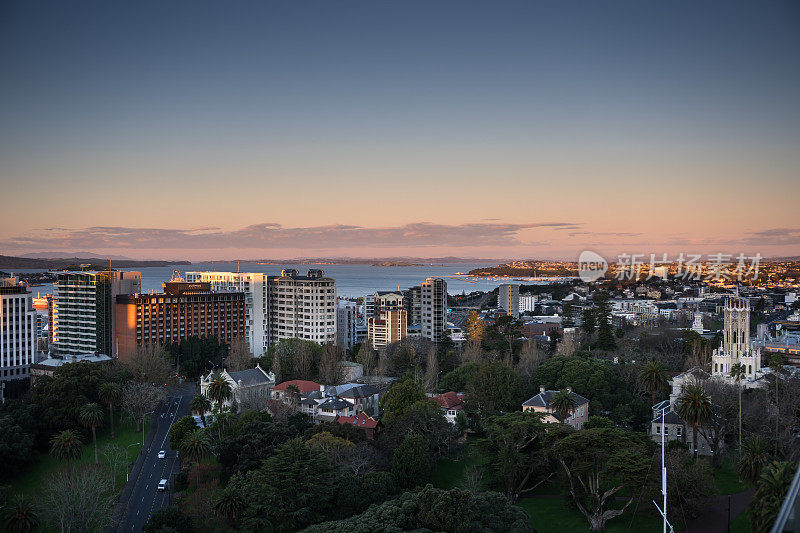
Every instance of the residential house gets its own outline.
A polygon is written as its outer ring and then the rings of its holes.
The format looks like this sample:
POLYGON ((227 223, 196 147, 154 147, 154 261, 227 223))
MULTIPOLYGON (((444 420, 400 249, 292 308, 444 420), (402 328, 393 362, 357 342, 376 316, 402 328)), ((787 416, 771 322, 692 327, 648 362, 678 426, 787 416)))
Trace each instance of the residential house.
MULTIPOLYGON (((229 372, 223 369, 220 374, 231 386, 231 398, 223 403, 223 407, 231 408, 234 404, 239 405, 248 405, 265 406, 271 395, 271 390, 275 385, 275 377, 273 373, 267 373, 257 363, 256 368, 239 371, 229 372)), ((209 399, 209 388, 214 378, 215 371, 211 371, 208 375, 202 376, 200 382, 201 394, 209 399)))
POLYGON ((433 398, 440 407, 446 420, 452 424, 456 424, 456 419, 459 412, 463 411, 464 407, 464 397, 463 393, 458 393, 451 391, 438 395, 433 398))
POLYGON ((543 387, 540 387, 540 393, 523 403, 521 408, 525 412, 531 412, 542 413, 545 415, 542 420, 546 423, 565 423, 579 430, 582 429, 589 416, 589 400, 582 396, 572 391, 571 387, 567 387, 567 391, 571 394, 575 402, 575 408, 573 412, 563 418, 554 411, 551 406, 551 401, 555 395, 560 392, 556 390, 547 390, 543 387))
POLYGON ((340 416, 335 420, 341 424, 348 424, 363 430, 365 432, 367 439, 374 440, 378 428, 379 422, 362 411, 354 416, 340 416))

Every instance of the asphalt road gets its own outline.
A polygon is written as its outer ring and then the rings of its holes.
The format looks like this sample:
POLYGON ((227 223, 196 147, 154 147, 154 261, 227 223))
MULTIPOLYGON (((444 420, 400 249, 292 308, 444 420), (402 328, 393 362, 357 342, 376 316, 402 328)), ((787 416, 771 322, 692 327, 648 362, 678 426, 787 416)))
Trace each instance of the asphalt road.
POLYGON ((118 530, 122 532, 140 532, 153 513, 170 502, 175 474, 179 471, 180 465, 176 452, 169 448, 168 430, 175 421, 188 413, 192 394, 182 394, 177 392, 173 395, 168 397, 156 419, 155 433, 149 447, 144 450, 144 462, 137 478, 129 481, 134 483, 130 498, 118 530), (167 491, 162 492, 156 491, 160 479, 168 479, 167 491), (158 459, 158 453, 161 449, 167 453, 165 459, 158 459))

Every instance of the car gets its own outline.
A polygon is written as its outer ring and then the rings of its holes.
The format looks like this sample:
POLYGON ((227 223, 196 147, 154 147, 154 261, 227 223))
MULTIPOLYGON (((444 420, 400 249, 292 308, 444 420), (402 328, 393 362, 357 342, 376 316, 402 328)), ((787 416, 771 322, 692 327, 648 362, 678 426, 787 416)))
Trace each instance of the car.
POLYGON ((157 490, 162 492, 166 490, 167 484, 167 479, 161 479, 158 485, 157 490))
POLYGON ((166 453, 164 450, 160 450, 158 453, 158 458, 160 459, 164 459, 166 455, 166 453))

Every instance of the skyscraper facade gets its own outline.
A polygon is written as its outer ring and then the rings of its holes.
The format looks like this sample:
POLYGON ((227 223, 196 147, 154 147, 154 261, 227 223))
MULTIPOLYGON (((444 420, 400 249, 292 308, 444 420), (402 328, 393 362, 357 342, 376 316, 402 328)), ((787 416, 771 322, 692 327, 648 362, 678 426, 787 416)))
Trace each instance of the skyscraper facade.
POLYGON ((36 312, 33 308, 32 297, 25 284, 20 282, 14 277, 0 278, 0 381, 28 378, 30 365, 35 362, 36 344, 36 312))

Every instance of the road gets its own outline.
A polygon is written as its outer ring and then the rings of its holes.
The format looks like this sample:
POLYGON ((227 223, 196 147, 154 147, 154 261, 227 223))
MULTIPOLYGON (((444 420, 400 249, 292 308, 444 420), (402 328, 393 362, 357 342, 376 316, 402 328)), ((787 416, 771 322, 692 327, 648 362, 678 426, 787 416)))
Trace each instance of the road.
POLYGON ((121 522, 118 531, 123 532, 140 532, 152 514, 169 503, 173 489, 174 475, 179 471, 180 465, 176 452, 169 448, 168 433, 171 426, 176 420, 188 413, 192 394, 182 390, 168 397, 156 419, 155 433, 148 448, 144 449, 144 462, 137 478, 130 480, 134 485, 121 522), (163 492, 157 492, 157 485, 161 479, 169 479, 167 490, 163 492), (166 450, 166 459, 158 459, 159 450, 166 450))

